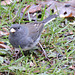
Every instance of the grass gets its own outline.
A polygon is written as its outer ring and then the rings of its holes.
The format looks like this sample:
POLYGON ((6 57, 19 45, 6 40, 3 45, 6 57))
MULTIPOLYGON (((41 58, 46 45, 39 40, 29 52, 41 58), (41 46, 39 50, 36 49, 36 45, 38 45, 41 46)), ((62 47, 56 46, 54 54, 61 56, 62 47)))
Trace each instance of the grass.
MULTIPOLYGON (((23 52, 22 54, 23 56, 17 59, 17 60, 13 58, 11 52, 6 49, 1 49, 0 47, 0 74, 2 71, 2 73, 10 75, 12 74, 13 75, 74 75, 74 73, 75 69, 70 69, 69 67, 74 65, 75 63, 75 30, 74 25, 69 25, 70 21, 67 21, 67 23, 63 25, 62 23, 67 19, 64 19, 57 17, 55 20, 44 26, 44 31, 42 33, 40 41, 42 45, 46 51, 48 56, 50 60, 50 62, 46 61, 44 56, 42 56, 42 54, 37 52, 34 50, 30 50, 30 54, 28 54, 25 56, 23 52), (74 35, 67 35, 67 31, 69 34, 72 30, 73 34, 74 35), (2 61, 6 61, 5 60, 10 62, 10 64, 5 63, 2 61), (40 58, 36 58, 34 54, 35 54, 40 58), (4 51, 5 53, 5 54, 3 53, 4 51)), ((2 29, 2 27, 7 27, 9 30, 9 26, 11 26, 11 24, 18 23, 24 23, 26 22, 22 19, 24 18, 20 16, 21 10, 24 6, 27 6, 23 3, 25 3, 25 0, 22 0, 24 1, 18 3, 14 0, 13 3, 14 4, 6 5, 7 6, 0 5, 0 11, 1 9, 0 16, 1 16, 0 23, 0 31, 4 31, 2 29), (18 10, 18 13, 16 15, 12 12, 15 10, 18 10), (13 21, 15 18, 15 22, 13 21)), ((0 38, 0 41, 3 41, 7 43, 7 45, 12 47, 9 42, 8 40, 8 36, 4 36, 0 38)), ((31 2, 35 3, 36 1, 31 0, 27 0, 29 5, 30 3, 31 2)), ((44 13, 41 14, 44 15, 44 13)), ((39 47, 38 49, 40 49, 39 47)))

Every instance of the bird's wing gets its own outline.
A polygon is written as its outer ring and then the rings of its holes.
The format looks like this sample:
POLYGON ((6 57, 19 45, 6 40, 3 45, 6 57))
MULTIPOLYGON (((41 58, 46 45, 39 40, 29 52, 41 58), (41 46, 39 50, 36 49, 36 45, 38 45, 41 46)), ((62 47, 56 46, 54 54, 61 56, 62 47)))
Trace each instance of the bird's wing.
POLYGON ((29 23, 25 24, 28 29, 29 32, 28 37, 30 37, 34 40, 32 41, 36 41, 39 37, 40 36, 44 26, 43 23, 39 22, 35 22, 33 23, 29 23))

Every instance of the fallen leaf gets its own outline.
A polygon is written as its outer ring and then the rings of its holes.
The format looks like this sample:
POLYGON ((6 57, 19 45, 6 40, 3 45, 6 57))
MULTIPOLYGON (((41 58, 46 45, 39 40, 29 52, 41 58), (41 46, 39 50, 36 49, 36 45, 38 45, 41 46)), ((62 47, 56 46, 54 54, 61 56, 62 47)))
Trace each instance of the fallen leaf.
POLYGON ((59 16, 64 18, 67 17, 75 17, 75 9, 71 7, 67 8, 65 7, 60 8, 63 9, 59 11, 59 16))
MULTIPOLYGON (((1 5, 10 5, 12 2, 12 0, 3 0, 5 1, 1 1, 1 5)), ((18 2, 21 0, 16 0, 18 2)))
POLYGON ((71 30, 70 35, 73 35, 73 32, 71 30))
POLYGON ((24 13, 24 11, 28 10, 31 5, 28 5, 22 9, 22 13, 24 13))
POLYGON ((8 32, 8 29, 4 27, 2 27, 3 31, 8 32))
POLYGON ((36 70, 32 72, 36 73, 39 73, 41 71, 39 70, 36 70))
POLYGON ((64 2, 54 1, 50 1, 50 5, 51 4, 46 10, 46 12, 45 12, 48 17, 50 13, 50 9, 52 12, 53 13, 59 14, 59 16, 64 18, 67 17, 75 17, 75 4, 74 0, 71 1, 64 2))
POLYGON ((2 41, 0 41, 0 44, 4 44, 7 45, 7 43, 2 41))
POLYGON ((59 11, 63 5, 65 3, 63 3, 56 1, 50 1, 49 3, 51 4, 46 10, 45 14, 48 16, 49 16, 51 12, 53 13, 57 13, 58 15, 59 11), (50 10, 51 10, 51 11, 50 12, 50 10))
POLYGON ((28 12, 31 14, 31 13, 34 13, 38 11, 41 11, 41 5, 35 5, 33 4, 32 6, 31 5, 29 5, 27 7, 23 8, 22 12, 24 13, 25 10, 28 9, 28 11, 25 13, 28 14, 28 12), (31 6, 31 7, 30 6, 31 6), (29 7, 30 7, 30 8, 29 7), (29 8, 29 9, 28 9, 29 8))
POLYGON ((0 48, 6 49, 10 49, 10 47, 6 45, 2 44, 0 44, 0 48))
POLYGON ((72 65, 68 68, 74 70, 75 70, 75 66, 72 65))
POLYGON ((4 0, 6 1, 1 1, 1 5, 8 5, 12 3, 12 1, 10 0, 4 0))
POLYGON ((0 31, 0 37, 4 35, 9 35, 9 32, 6 32, 0 31))
POLYGON ((66 4, 72 5, 70 6, 75 7, 75 0, 70 0, 66 2, 68 3, 66 4))

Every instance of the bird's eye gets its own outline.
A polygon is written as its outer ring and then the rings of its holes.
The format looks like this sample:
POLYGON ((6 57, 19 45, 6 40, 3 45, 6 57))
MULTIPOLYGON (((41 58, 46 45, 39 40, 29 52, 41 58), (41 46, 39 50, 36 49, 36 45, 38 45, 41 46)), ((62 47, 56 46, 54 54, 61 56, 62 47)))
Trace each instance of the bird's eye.
POLYGON ((20 29, 20 27, 17 28, 20 29))

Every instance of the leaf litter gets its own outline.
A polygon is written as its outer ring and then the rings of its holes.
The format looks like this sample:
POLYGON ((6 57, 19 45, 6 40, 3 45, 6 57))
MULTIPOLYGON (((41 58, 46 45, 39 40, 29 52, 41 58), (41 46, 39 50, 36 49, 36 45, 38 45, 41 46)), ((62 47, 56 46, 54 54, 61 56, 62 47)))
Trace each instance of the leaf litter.
MULTIPOLYGON (((34 4, 35 3, 29 4, 31 5, 26 4, 26 6, 21 9, 20 17, 18 14, 17 18, 18 17, 22 18, 23 16, 23 21, 29 20, 28 15, 28 11, 30 15, 32 21, 36 21, 40 19, 41 19, 42 15, 42 13, 44 10, 45 8, 45 16, 44 18, 50 15, 50 13, 54 13, 59 15, 59 17, 64 18, 68 19, 67 18, 75 17, 75 4, 74 0, 64 2, 54 1, 55 0, 40 1, 36 0, 38 1, 34 4), (26 10, 25 16, 24 14, 24 18, 23 15, 26 10)), ((75 33, 75 31, 71 30, 70 31, 68 30, 61 30, 62 34, 61 33, 58 35, 62 37, 59 37, 59 40, 57 36, 56 44, 55 46, 54 42, 54 39, 52 43, 51 41, 51 46, 46 44, 46 48, 47 46, 49 50, 50 49, 51 52, 47 52, 47 53, 49 56, 50 61, 51 59, 50 63, 50 67, 46 67, 48 66, 45 67, 48 68, 49 69, 52 65, 55 68, 53 65, 57 64, 59 62, 56 60, 61 60, 63 63, 66 59, 67 58, 63 56, 67 54, 66 51, 66 50, 72 52, 74 51, 72 50, 75 50, 71 45, 71 47, 69 46, 72 41, 73 43, 75 38, 74 31, 75 33), (62 52, 61 50, 58 54, 58 48, 60 50, 61 48, 62 52), (66 44, 67 45, 66 47, 62 45, 66 44), (57 41, 60 40, 59 44, 57 41), (61 38, 65 37, 64 38, 64 39, 61 38), (62 39, 63 41, 63 42, 61 41, 62 39), (57 44, 58 47, 56 47, 57 44), (66 42, 69 41, 68 43, 66 42), (60 49, 59 48, 60 45, 60 49), (57 48, 57 52, 56 50, 57 48), (66 40, 68 41, 65 41, 66 40), (71 42, 70 41, 71 39, 71 42)), ((7 49, 11 50, 11 55, 17 59, 13 59, 16 60, 21 57, 20 56, 21 55, 18 55, 18 51, 20 50, 16 50, 13 55, 12 51, 13 53, 13 51, 12 47, 7 44, 9 43, 5 44, 7 42, 1 41, 0 42, 0 49, 7 49), (18 56, 20 57, 16 58, 18 56)), ((22 66, 23 64, 23 63, 22 61, 22 65, 18 66, 16 66, 16 64, 9 67, 8 68, 8 69, 13 70, 15 70, 16 69, 25 71, 26 69, 26 68, 22 66)), ((8 30, 5 28, 4 28, 0 30, 0 36, 1 38, 5 36, 8 36, 9 34, 8 30)), ((42 64, 44 64, 44 66, 45 66, 47 62, 44 58, 44 60, 37 58, 34 57, 35 60, 39 60, 40 61, 38 65, 37 63, 38 67, 42 67, 42 64)), ((1 1, 1 5, 6 5, 4 6, 11 5, 13 4, 13 1, 7 0, 3 1, 1 1)), ((36 68, 34 62, 31 61, 29 65, 29 61, 31 60, 28 60, 27 63, 28 63, 30 68, 33 67, 35 67, 35 70, 37 67, 36 68)), ((8 62, 8 60, 6 60, 5 64, 8 65, 11 63, 11 58, 8 62)), ((74 64, 70 66, 69 69, 75 70, 74 64)), ((63 67, 63 66, 68 67, 69 65, 68 63, 66 63, 63 65, 61 64, 62 69, 63 67), (67 66, 65 65, 67 64, 67 66)), ((18 12, 17 9, 19 8, 15 8, 14 11, 15 16, 18 12)), ((36 70, 35 71, 32 72, 34 73, 40 73, 40 70, 36 70)), ((0 63, 2 66, 3 62, 3 57, 1 57, 1 61, 2 60, 0 63)), ((69 60, 74 59, 74 57, 73 59, 70 55, 68 58, 69 60)), ((64 27, 58 27, 61 28, 61 29, 68 25, 64 24, 64 27)), ((73 24, 71 22, 70 25, 71 23, 70 28, 72 24, 73 25, 74 27, 74 22, 73 24)), ((44 34, 47 33, 46 28, 44 34)), ((17 5, 19 2, 19 0, 17 0, 17 5)), ((13 22, 17 21, 16 20, 15 18, 13 22)), ((43 37, 43 38, 47 37, 46 35, 44 36, 43 37)), ((60 23, 60 26, 63 24, 61 23, 60 23)), ((58 67, 60 69, 61 69, 59 65, 58 67)), ((48 37, 47 41, 50 38, 48 37)), ((37 55, 36 51, 35 54, 37 55)), ((52 72, 51 70, 48 71, 52 72)), ((74 28, 73 26, 72 30, 74 28)), ((42 44, 44 44, 43 41, 42 44)), ((71 19, 70 21, 72 22, 71 19)), ((0 23, 1 25, 1 20, 0 23)), ((52 37, 55 38, 56 38, 56 37, 52 37)), ((75 62, 74 60, 73 63, 75 62)), ((72 20, 74 21, 74 19, 72 20)), ((65 29, 67 29, 66 27, 65 29)), ((51 33, 50 34, 51 36, 51 33)), ((39 53, 38 54, 39 56, 39 53)), ((9 60, 9 57, 8 58, 9 60)))

